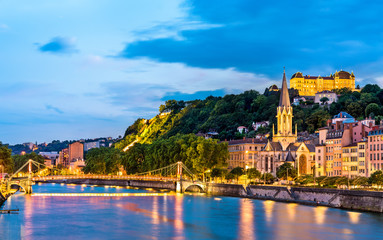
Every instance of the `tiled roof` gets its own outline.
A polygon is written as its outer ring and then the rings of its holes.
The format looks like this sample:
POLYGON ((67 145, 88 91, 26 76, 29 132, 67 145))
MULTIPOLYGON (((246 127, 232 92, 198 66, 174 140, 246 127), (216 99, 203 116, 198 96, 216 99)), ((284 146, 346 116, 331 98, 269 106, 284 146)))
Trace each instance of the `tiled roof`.
POLYGON ((306 144, 306 145, 310 152, 315 152, 315 145, 313 144, 306 144))
POLYGON ((353 116, 352 116, 346 112, 342 112, 344 111, 340 112, 340 113, 336 115, 335 114, 333 118, 353 118, 353 116))
POLYGON ((267 143, 267 139, 261 139, 263 140, 259 139, 251 138, 247 138, 245 139, 231 140, 227 143, 230 145, 233 145, 249 143, 260 144, 265 144, 267 143))
POLYGON ((295 162, 295 160, 290 151, 289 151, 285 160, 287 162, 295 162))

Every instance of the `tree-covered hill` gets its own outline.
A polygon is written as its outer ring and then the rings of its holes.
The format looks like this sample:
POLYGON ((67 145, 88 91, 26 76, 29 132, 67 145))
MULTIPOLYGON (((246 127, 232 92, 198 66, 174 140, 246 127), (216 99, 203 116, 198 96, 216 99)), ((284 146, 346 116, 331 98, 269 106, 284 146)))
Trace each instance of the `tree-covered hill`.
MULTIPOLYGON (((279 101, 279 92, 267 90, 262 94, 254 90, 250 90, 240 94, 230 94, 223 97, 216 97, 210 96, 203 100, 196 100, 187 102, 171 100, 166 101, 164 105, 161 105, 159 115, 149 120, 139 119, 127 129, 123 140, 116 144, 116 147, 121 149, 135 141, 139 143, 145 143, 149 144, 158 139, 164 138, 166 139, 177 134, 184 134, 215 131, 220 135, 217 136, 220 140, 240 138, 244 137, 237 130, 237 126, 246 126, 249 130, 248 137, 252 137, 257 134, 252 127, 252 122, 263 121, 269 121, 271 124, 276 122, 276 111, 279 101)), ((379 120, 383 118, 383 90, 376 84, 368 84, 363 88, 361 92, 352 92, 348 89, 343 89, 335 90, 339 96, 338 102, 330 105, 326 105, 315 104, 311 101, 303 102, 298 106, 294 106, 294 113, 293 124, 298 124, 298 131, 304 131, 313 132, 326 124, 326 120, 337 114, 341 111, 345 111, 349 113, 357 119, 363 119, 370 116, 379 120)), ((291 101, 298 95, 296 90, 290 88, 289 92, 291 101)), ((272 124, 268 128, 259 130, 260 133, 270 132, 272 124)))

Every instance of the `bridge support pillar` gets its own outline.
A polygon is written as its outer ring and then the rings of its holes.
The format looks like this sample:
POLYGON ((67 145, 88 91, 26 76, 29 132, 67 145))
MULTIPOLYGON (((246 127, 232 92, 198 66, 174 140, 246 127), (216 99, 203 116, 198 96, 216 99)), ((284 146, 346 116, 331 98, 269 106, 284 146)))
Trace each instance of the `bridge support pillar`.
POLYGON ((25 194, 32 194, 32 186, 28 183, 26 187, 25 188, 25 194))
POLYGON ((176 184, 176 192, 178 193, 182 193, 182 181, 177 181, 176 184))

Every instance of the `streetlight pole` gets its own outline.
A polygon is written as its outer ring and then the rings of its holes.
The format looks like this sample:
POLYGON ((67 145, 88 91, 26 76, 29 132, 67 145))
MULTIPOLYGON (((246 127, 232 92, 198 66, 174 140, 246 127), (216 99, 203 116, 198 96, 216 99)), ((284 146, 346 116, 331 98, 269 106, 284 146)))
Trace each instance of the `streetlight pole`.
POLYGON ((288 171, 289 169, 287 167, 287 178, 286 179, 288 184, 289 184, 288 175, 288 171))
POLYGON ((350 170, 349 166, 347 167, 348 173, 348 190, 350 190, 350 170))

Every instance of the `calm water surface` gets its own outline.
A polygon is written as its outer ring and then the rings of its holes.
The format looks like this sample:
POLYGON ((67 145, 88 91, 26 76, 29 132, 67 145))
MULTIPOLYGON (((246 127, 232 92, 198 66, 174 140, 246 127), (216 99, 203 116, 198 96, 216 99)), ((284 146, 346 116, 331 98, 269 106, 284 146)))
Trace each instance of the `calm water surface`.
MULTIPOLYGON (((20 208, 20 214, 0 214, 0 239, 328 239, 383 239, 383 215, 379 214, 355 212, 323 207, 315 207, 292 204, 227 197, 207 197, 203 195, 176 194, 172 193, 165 196, 130 196, 122 197, 48 196, 15 194, 0 208, 5 209, 20 208)), ((74 185, 44 184, 33 186, 34 193, 157 193, 154 191, 111 187, 74 185)))

